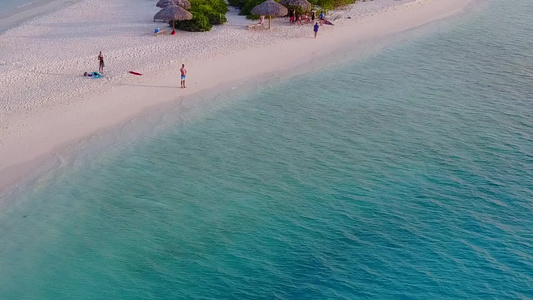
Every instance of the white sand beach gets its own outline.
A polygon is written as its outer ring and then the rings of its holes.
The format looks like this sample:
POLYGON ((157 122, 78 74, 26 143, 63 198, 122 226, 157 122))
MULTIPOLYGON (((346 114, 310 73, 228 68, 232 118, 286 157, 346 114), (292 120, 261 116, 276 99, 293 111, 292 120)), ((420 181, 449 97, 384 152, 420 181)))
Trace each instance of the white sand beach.
POLYGON ((200 33, 178 31, 175 36, 155 36, 153 32, 155 27, 166 28, 167 24, 153 22, 152 16, 160 10, 155 7, 155 1, 143 0, 83 0, 25 22, 0 34, 0 190, 15 183, 34 169, 43 158, 98 132, 118 125, 144 112, 153 106, 194 97, 197 93, 277 76, 290 70, 319 61, 337 49, 360 42, 383 38, 461 12, 469 2, 465 0, 377 0, 357 3, 346 9, 332 12, 327 15, 337 26, 321 26, 317 39, 313 39, 312 24, 289 26, 287 19, 274 19, 271 31, 248 30, 247 25, 254 23, 230 9, 227 24, 213 27, 213 31, 200 33), (98 51, 103 51, 106 60, 105 77, 101 79, 89 79, 82 76, 83 72, 98 71, 98 51), (179 72, 182 62, 188 67, 187 89, 180 89, 179 72), (141 72, 143 76, 130 75, 128 71, 141 72))

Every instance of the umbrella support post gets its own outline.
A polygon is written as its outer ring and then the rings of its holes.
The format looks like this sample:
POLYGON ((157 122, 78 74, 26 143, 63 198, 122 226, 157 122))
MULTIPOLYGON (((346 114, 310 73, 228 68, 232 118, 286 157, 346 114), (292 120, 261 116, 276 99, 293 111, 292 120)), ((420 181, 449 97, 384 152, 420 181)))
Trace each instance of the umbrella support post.
POLYGON ((173 28, 173 32, 172 30, 171 34, 174 35, 176 34, 175 27, 175 20, 172 20, 173 28))
POLYGON ((280 17, 285 16, 288 12, 287 8, 274 0, 267 0, 254 7, 251 11, 252 14, 257 15, 261 15, 268 16, 269 18, 269 24, 268 28, 270 31, 272 27, 271 22, 272 24, 272 17, 280 17))

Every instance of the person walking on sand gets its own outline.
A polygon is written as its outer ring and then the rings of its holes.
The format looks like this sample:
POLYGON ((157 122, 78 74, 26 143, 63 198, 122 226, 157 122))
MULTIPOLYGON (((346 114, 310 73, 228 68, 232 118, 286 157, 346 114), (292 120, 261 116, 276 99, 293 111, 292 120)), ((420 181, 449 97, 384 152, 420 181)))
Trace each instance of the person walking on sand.
POLYGON ((103 70, 105 66, 104 61, 104 57, 101 51, 100 51, 98 56, 99 64, 99 72, 102 73, 103 73, 103 70))
POLYGON ((314 38, 316 39, 319 28, 319 25, 317 21, 314 26, 314 38))
POLYGON ((186 78, 187 71, 184 64, 182 64, 182 66, 180 70, 181 74, 181 88, 186 88, 185 82, 186 78))

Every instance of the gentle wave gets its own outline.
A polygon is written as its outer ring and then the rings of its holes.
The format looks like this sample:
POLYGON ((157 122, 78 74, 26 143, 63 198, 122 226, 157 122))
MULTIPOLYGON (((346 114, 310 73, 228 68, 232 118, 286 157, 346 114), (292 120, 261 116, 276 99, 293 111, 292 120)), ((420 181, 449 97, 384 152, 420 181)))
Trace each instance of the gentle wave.
POLYGON ((17 8, 20 8, 33 4, 33 2, 30 2, 26 3, 22 5, 17 6, 17 8))

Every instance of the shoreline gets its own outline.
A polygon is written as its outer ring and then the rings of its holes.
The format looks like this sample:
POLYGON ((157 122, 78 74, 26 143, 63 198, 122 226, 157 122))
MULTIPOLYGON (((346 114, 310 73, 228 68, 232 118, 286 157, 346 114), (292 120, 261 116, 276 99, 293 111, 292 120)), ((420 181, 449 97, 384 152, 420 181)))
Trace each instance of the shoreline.
POLYGON ((47 13, 55 11, 71 4, 75 4, 75 0, 41 0, 43 1, 34 2, 8 10, 4 12, 0 13, 0 33, 4 32, 22 23, 47 13))
MULTIPOLYGON (((320 66, 319 61, 328 59, 332 53, 345 50, 359 43, 379 40, 456 14, 464 10, 469 3, 462 0, 439 1, 435 0, 426 0, 403 3, 378 14, 365 15, 356 21, 346 21, 334 28, 321 28, 317 41, 309 36, 271 42, 263 46, 260 39, 269 32, 247 33, 259 42, 243 49, 226 49, 205 59, 200 59, 200 55, 171 60, 162 70, 157 70, 161 65, 144 68, 145 77, 133 77, 111 72, 110 78, 98 83, 101 90, 91 97, 86 94, 94 91, 94 86, 86 90, 83 99, 75 99, 79 94, 71 94, 71 99, 63 99, 62 104, 20 114, 8 115, 6 124, 1 127, 7 129, 0 134, 0 195, 12 187, 16 188, 26 178, 62 150, 83 140, 140 116, 157 107, 175 102, 180 99, 190 101, 203 94, 227 90, 228 86, 259 83, 291 72, 304 73, 302 67, 314 65, 320 66), (187 89, 179 89, 178 70, 182 62, 187 63, 189 81, 187 89)), ((166 39, 170 43, 181 35, 200 34, 179 32, 176 37, 155 37, 166 39)), ((277 19, 273 26, 282 26, 283 19, 277 19)), ((216 35, 219 30, 215 29, 211 36, 216 35)))

